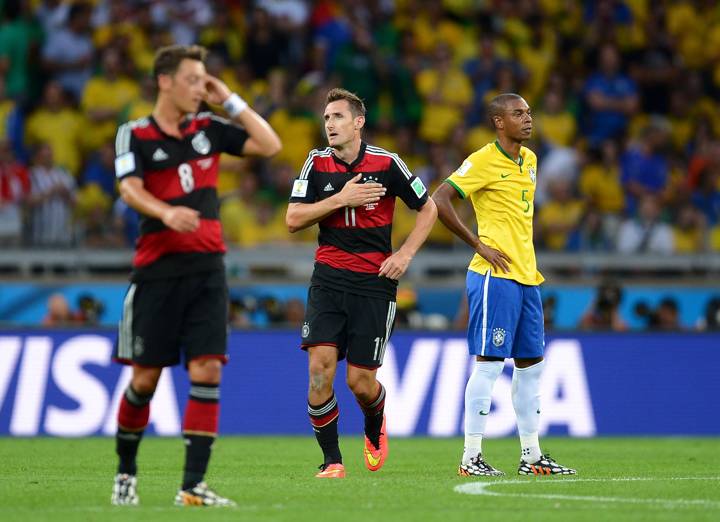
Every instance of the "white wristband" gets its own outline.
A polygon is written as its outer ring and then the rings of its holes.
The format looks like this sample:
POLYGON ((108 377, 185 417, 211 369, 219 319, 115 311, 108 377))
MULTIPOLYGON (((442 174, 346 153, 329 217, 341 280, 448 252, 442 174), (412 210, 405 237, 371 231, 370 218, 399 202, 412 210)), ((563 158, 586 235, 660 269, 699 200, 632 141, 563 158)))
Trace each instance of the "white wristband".
POLYGON ((236 93, 232 93, 223 103, 223 107, 231 117, 236 117, 241 113, 248 107, 248 103, 244 100, 236 93))

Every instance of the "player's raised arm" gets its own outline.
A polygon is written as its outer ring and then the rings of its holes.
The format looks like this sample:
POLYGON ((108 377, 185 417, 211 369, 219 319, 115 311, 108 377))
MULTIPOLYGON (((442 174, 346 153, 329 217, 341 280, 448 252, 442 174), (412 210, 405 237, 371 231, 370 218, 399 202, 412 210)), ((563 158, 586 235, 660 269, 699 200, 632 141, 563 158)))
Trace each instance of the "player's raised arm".
POLYGON ((248 134, 248 138, 243 147, 243 154, 270 157, 278 153, 282 147, 280 138, 264 118, 257 113, 237 94, 231 92, 224 82, 214 76, 206 75, 206 84, 207 94, 206 99, 210 104, 222 105, 233 120, 242 125, 248 134))
POLYGON ((458 237, 472 247, 477 253, 488 261, 496 272, 500 269, 504 272, 509 272, 508 263, 512 262, 506 254, 500 251, 485 245, 474 232, 469 229, 460 219, 454 206, 452 201, 459 198, 459 191, 449 183, 442 183, 433 194, 432 198, 435 202, 437 206, 438 217, 443 224, 458 237))

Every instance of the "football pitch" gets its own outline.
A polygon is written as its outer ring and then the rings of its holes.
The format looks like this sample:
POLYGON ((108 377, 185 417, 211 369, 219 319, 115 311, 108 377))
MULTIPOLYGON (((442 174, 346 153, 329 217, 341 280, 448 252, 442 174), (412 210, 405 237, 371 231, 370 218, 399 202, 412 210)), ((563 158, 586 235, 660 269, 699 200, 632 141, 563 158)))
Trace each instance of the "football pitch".
POLYGON ((659 521, 720 520, 720 438, 610 438, 588 439, 546 438, 542 447, 560 462, 578 469, 577 477, 517 477, 518 445, 516 439, 497 439, 485 441, 485 456, 494 466, 508 473, 505 478, 480 480, 457 477, 455 473, 462 446, 461 439, 396 438, 390 440, 390 455, 384 469, 372 474, 363 467, 360 437, 343 437, 341 442, 347 473, 345 480, 320 480, 313 477, 321 458, 313 437, 223 437, 216 443, 207 481, 215 490, 239 502, 236 508, 175 508, 172 504, 181 473, 183 445, 179 438, 147 438, 140 449, 138 490, 142 504, 137 507, 113 507, 109 502, 115 465, 112 439, 0 438, 0 521, 15 521, 218 521, 393 521, 549 521, 636 520, 659 521))

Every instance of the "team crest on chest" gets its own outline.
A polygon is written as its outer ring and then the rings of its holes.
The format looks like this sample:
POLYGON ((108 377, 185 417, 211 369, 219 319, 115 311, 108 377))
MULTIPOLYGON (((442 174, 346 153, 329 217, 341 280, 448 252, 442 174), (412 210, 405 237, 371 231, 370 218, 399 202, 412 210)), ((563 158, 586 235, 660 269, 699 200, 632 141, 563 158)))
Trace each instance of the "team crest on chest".
POLYGON ((503 328, 494 328, 492 334, 492 341, 495 347, 499 347, 504 344, 506 332, 503 328))
POLYGON ((537 183, 536 182, 536 171, 534 167, 530 167, 528 170, 530 178, 533 184, 537 183))
MULTIPOLYGON (((367 177, 363 177, 362 179, 362 183, 380 183, 379 178, 368 174, 367 177)), ((365 210, 368 211, 374 210, 378 206, 378 202, 373 202, 364 205, 365 210)))
POLYGON ((205 155, 209 153, 211 148, 211 144, 208 138, 203 131, 199 131, 192 139, 191 143, 195 151, 202 155, 205 155))

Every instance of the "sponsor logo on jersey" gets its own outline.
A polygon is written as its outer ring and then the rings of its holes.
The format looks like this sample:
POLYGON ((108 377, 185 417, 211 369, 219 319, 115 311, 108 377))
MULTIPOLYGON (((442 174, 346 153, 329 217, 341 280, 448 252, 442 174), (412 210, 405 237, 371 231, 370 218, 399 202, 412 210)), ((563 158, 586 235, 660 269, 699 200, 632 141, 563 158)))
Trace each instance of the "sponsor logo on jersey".
POLYGON ((329 183, 324 187, 324 191, 326 192, 333 191, 334 189, 331 183, 329 183))
POLYGON ((536 182, 536 171, 534 167, 530 167, 528 170, 530 178, 533 184, 537 183, 536 182))
POLYGON ((152 156, 152 159, 157 162, 163 161, 168 159, 168 155, 163 149, 158 147, 155 151, 152 156))

